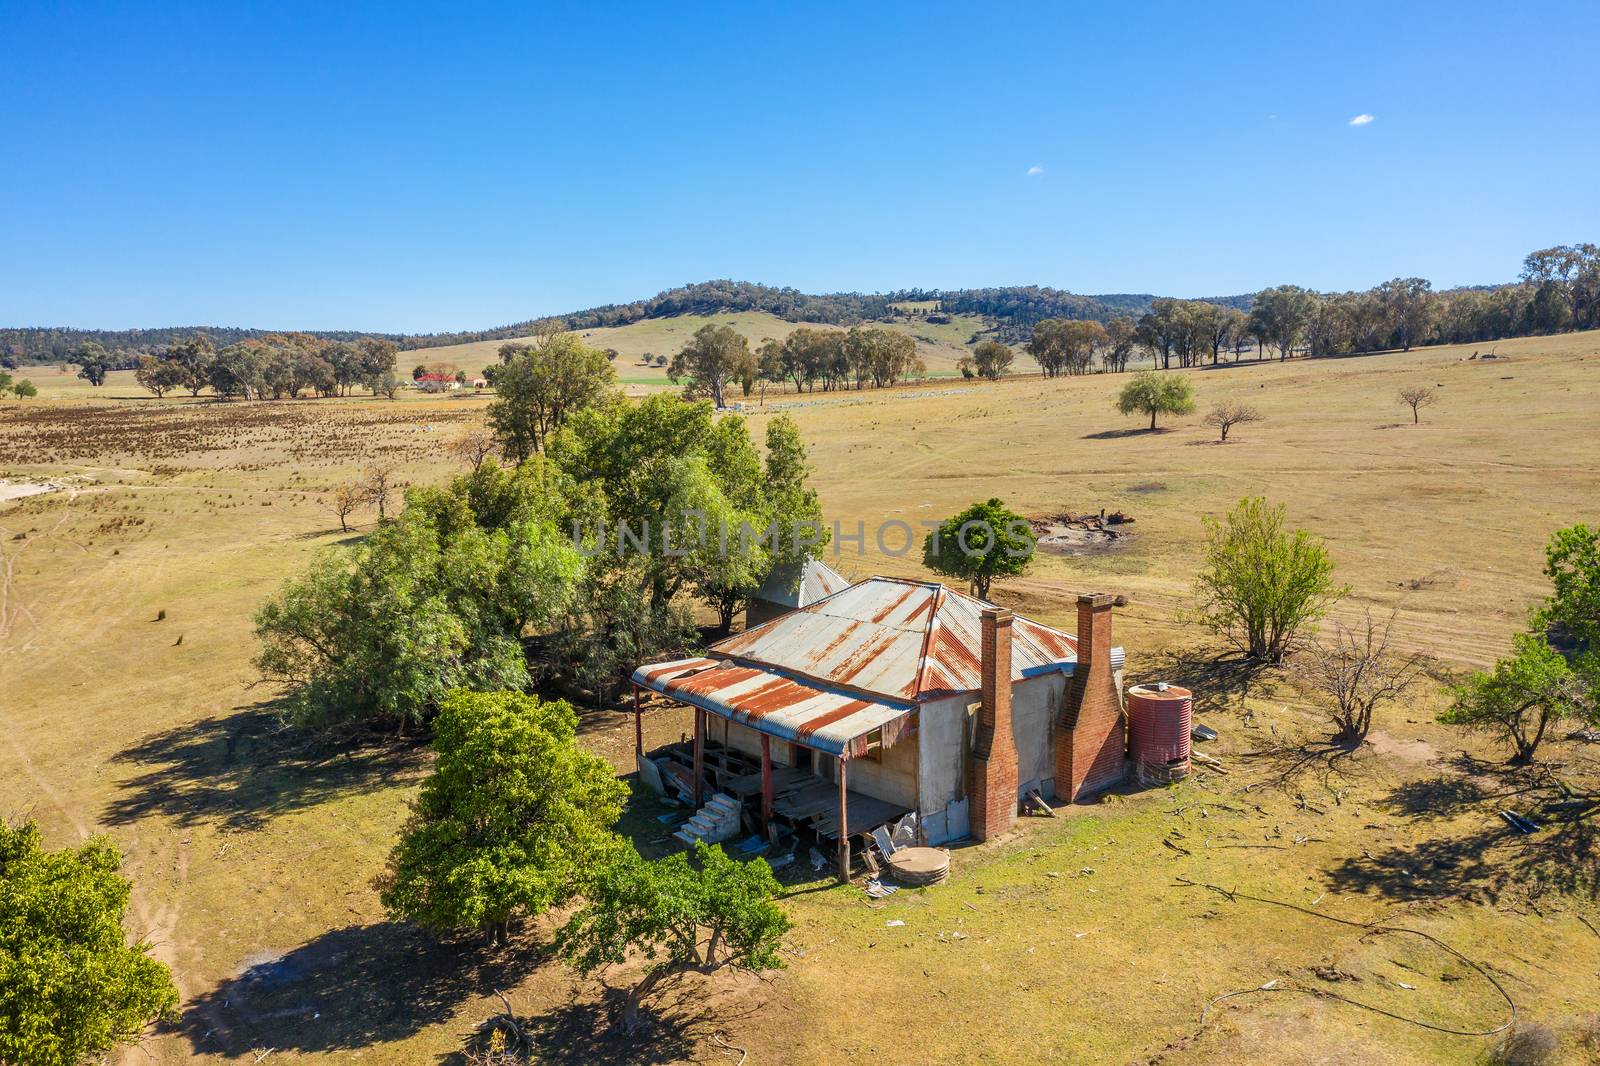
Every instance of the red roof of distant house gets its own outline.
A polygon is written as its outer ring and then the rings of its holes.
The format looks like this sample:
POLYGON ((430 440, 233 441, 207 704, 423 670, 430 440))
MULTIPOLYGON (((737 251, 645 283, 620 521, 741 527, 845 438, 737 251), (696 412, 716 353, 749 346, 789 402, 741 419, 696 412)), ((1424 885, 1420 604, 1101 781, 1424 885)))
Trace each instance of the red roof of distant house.
POLYGON ((420 376, 415 380, 420 381, 447 383, 456 380, 452 375, 437 373, 426 373, 420 376))

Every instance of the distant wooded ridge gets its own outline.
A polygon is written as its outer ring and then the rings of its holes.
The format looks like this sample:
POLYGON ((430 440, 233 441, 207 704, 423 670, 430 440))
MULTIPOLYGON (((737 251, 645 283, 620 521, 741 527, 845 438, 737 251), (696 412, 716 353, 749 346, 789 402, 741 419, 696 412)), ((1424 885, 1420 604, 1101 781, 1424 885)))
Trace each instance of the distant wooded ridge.
MULTIPOLYGON (((354 331, 296 331, 326 341, 351 341, 370 336, 390 340, 409 350, 527 336, 541 323, 559 320, 572 331, 624 326, 641 320, 735 312, 764 312, 789 322, 849 326, 917 314, 976 315, 989 320, 991 333, 1012 343, 1030 339, 1034 325, 1048 319, 1085 320, 1141 319, 1169 299, 1147 294, 1082 295, 1036 285, 952 290, 910 289, 887 293, 808 294, 792 288, 729 280, 715 280, 669 289, 647 299, 518 322, 487 330, 426 334, 377 333, 354 331), (924 304, 913 313, 903 305, 924 304)), ((1473 321, 1441 332, 1441 339, 1471 339, 1593 327, 1600 316, 1600 249, 1591 243, 1543 249, 1528 255, 1519 281, 1497 285, 1467 286, 1435 292, 1424 279, 1397 279, 1385 286, 1400 284, 1469 313, 1473 321), (1486 296, 1505 296, 1492 307, 1479 307, 1486 296)), ((205 333, 218 348, 244 340, 270 338, 289 331, 201 326, 106 331, 43 327, 0 328, 0 362, 11 364, 68 361, 90 341, 135 363, 140 354, 154 354, 197 333, 205 333)), ((1260 293, 1179 301, 1250 311, 1260 293)), ((1262 292, 1289 291, 1336 300, 1361 294, 1317 294, 1290 285, 1262 292)))
MULTIPOLYGON (((950 291, 913 289, 883 294, 842 293, 808 294, 796 289, 729 280, 716 280, 669 289, 645 300, 599 306, 565 314, 526 320, 486 330, 415 334, 377 333, 354 331, 292 331, 334 342, 377 336, 416 349, 528 336, 539 323, 558 318, 574 331, 621 326, 647 319, 735 312, 766 312, 786 321, 847 326, 894 318, 897 304, 937 302, 942 313, 985 315, 1025 336, 1030 325, 1047 317, 1104 320, 1145 314, 1157 297, 1150 294, 1080 295, 1040 286, 999 287, 950 291)), ((68 359, 88 341, 95 341, 110 351, 149 353, 203 331, 219 346, 291 331, 230 327, 188 326, 123 330, 86 330, 54 327, 0 328, 0 352, 23 362, 47 362, 68 359)), ((1216 298, 1208 301, 1248 309, 1251 295, 1216 298)))

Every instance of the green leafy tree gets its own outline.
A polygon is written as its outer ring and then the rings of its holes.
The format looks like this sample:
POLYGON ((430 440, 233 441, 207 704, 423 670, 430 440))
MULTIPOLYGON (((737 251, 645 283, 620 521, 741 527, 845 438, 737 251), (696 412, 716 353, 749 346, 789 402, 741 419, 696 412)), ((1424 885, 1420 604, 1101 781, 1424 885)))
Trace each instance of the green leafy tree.
POLYGON ((180 363, 163 358, 144 356, 140 360, 134 376, 140 385, 159 399, 168 392, 183 386, 188 379, 187 372, 180 363))
POLYGON ((974 367, 978 375, 993 380, 997 380, 1009 372, 1015 357, 1011 349, 1002 342, 992 339, 985 339, 974 348, 972 356, 974 367))
POLYGON ((584 560, 556 524, 561 480, 537 461, 509 473, 488 462, 444 489, 413 490, 402 513, 349 550, 334 549, 318 557, 304 574, 291 580, 256 613, 257 668, 285 690, 290 719, 314 727, 351 726, 388 720, 401 728, 429 720, 449 691, 525 688, 529 681, 521 637, 531 628, 548 626, 567 612, 584 573, 584 560))
POLYGON ((754 376, 756 361, 745 337, 726 325, 707 324, 696 331, 689 343, 674 356, 668 369, 668 378, 675 383, 681 380, 687 380, 686 398, 709 398, 717 410, 725 407, 725 395, 728 385, 754 376))
POLYGON ((1316 312, 1319 300, 1315 293, 1293 285, 1286 285, 1264 290, 1255 296, 1247 327, 1252 334, 1277 347, 1281 360, 1286 359, 1305 336, 1316 312))
POLYGON ((611 830, 621 812, 628 789, 604 760, 581 749, 576 742, 577 718, 569 704, 510 692, 455 692, 445 699, 435 722, 436 769, 426 781, 381 881, 381 900, 390 915, 441 933, 475 930, 487 934, 497 946, 507 943, 514 918, 536 915, 571 898, 587 873, 618 847, 611 830))
POLYGON ((586 903, 569 919, 558 939, 560 953, 584 975, 624 964, 632 953, 645 958, 644 976, 628 990, 623 1009, 622 1027, 630 1032, 639 1028, 643 1002, 685 974, 732 969, 756 972, 782 968, 778 950, 791 922, 773 899, 779 887, 767 863, 759 859, 741 863, 727 856, 721 847, 696 842, 693 862, 681 852, 653 862, 643 859, 630 845, 596 875, 585 889, 586 903))
POLYGON ((394 369, 383 371, 366 382, 367 386, 373 395, 392 400, 397 398, 402 384, 394 369))
POLYGON ((787 378, 794 382, 797 392, 813 391, 818 381, 829 381, 833 367, 843 360, 845 335, 836 330, 804 327, 790 332, 782 343, 777 362, 787 378))
POLYGON ((392 340, 368 337, 355 342, 356 351, 350 373, 351 379, 366 385, 373 395, 382 394, 393 400, 398 381, 396 372, 398 347, 392 340))
POLYGON ((807 485, 808 469, 803 442, 795 421, 785 414, 771 420, 766 431, 767 453, 764 468, 751 445, 742 419, 724 418, 717 422, 709 473, 717 477, 722 502, 709 493, 702 495, 701 512, 718 533, 715 552, 709 552, 696 581, 697 592, 718 612, 720 632, 728 632, 737 613, 745 608, 773 567, 793 567, 816 554, 828 541, 816 493, 807 485), (731 531, 725 539, 719 532, 724 529, 731 531))
POLYGON ((167 346, 162 356, 163 361, 177 366, 181 386, 190 392, 190 396, 196 396, 210 384, 209 367, 216 354, 216 348, 210 337, 203 333, 196 333, 178 340, 167 346))
POLYGON ((878 328, 852 328, 846 335, 844 341, 844 354, 859 389, 869 381, 876 387, 889 387, 915 375, 925 368, 916 354, 916 342, 906 334, 878 328))
POLYGON ((574 334, 562 333, 547 337, 537 344, 507 344, 500 349, 501 362, 493 378, 497 398, 489 405, 489 422, 509 460, 520 461, 542 449, 549 437, 579 411, 609 403, 615 396, 616 373, 603 351, 585 346, 574 334))
POLYGON ((1150 416, 1150 431, 1156 429, 1158 415, 1163 413, 1177 415, 1194 412, 1195 402, 1191 386, 1185 377, 1152 370, 1137 371, 1120 392, 1116 401, 1117 410, 1124 415, 1143 413, 1150 416))
POLYGON ((146 1024, 174 1015, 179 996, 167 967, 147 954, 151 945, 142 941, 129 945, 123 922, 129 901, 131 883, 119 874, 120 857, 107 839, 98 836, 75 848, 46 852, 34 822, 13 826, 0 822, 0 1062, 29 1066, 70 1066, 106 1055, 118 1044, 136 1044, 146 1024))
POLYGON ((757 367, 755 380, 760 390, 760 399, 763 404, 768 385, 782 385, 789 377, 785 366, 783 343, 774 338, 769 338, 761 345, 756 354, 757 367))
POLYGON ((1257 660, 1279 663, 1299 637, 1307 635, 1331 604, 1348 592, 1348 587, 1334 584, 1334 565, 1322 542, 1303 529, 1285 529, 1285 506, 1270 506, 1260 497, 1245 497, 1220 521, 1207 517, 1204 563, 1195 584, 1199 620, 1257 660))
POLYGON ((11 386, 14 395, 19 399, 26 399, 35 397, 39 394, 37 388, 31 380, 25 379, 21 379, 11 386))
POLYGON ((1580 524, 1557 531, 1547 545, 1545 575, 1552 580, 1552 593, 1529 614, 1529 631, 1514 636, 1512 655, 1497 662, 1492 671, 1476 673, 1457 690, 1456 702, 1440 720, 1499 734, 1513 746, 1512 763, 1528 764, 1549 728, 1565 718, 1577 718, 1600 725, 1600 528, 1580 524))
POLYGON ((1441 721, 1493 733, 1510 743, 1513 750, 1512 764, 1528 765, 1549 728, 1567 717, 1582 717, 1592 722, 1596 717, 1592 696, 1565 656, 1536 633, 1520 633, 1513 636, 1513 655, 1498 661, 1491 671, 1476 673, 1457 689, 1455 703, 1439 717, 1441 721))
POLYGON ((1054 377, 1064 372, 1078 374, 1086 373, 1096 349, 1108 340, 1107 328, 1096 321, 1048 319, 1036 324, 1027 347, 1047 377, 1054 377))
POLYGON ((1600 527, 1579 524, 1556 532, 1547 545, 1545 575, 1552 581, 1553 591, 1541 609, 1537 623, 1544 627, 1557 626, 1587 653, 1600 653, 1600 527))
POLYGON ((98 341, 88 340, 74 354, 73 359, 79 366, 78 376, 96 387, 104 385, 107 373, 117 365, 117 361, 98 341))
POLYGON ((1378 300, 1386 313, 1396 339, 1404 351, 1408 351, 1417 342, 1427 339, 1435 325, 1438 313, 1438 298, 1428 280, 1420 278, 1397 278, 1378 286, 1376 292, 1378 300))
POLYGON ((550 441, 546 456, 572 485, 574 529, 591 554, 586 583, 563 630, 557 668, 575 674, 604 698, 642 660, 683 650, 693 639, 682 605, 682 595, 693 592, 717 611, 720 623, 727 625, 775 563, 807 555, 825 543, 815 494, 808 488, 804 449, 792 420, 781 416, 768 423, 765 467, 742 418, 716 415, 710 403, 660 393, 641 402, 584 411, 550 441))
POLYGON ((1106 335, 1101 355, 1102 365, 1105 370, 1119 373, 1125 371, 1138 340, 1138 328, 1132 319, 1127 317, 1120 317, 1109 320, 1104 326, 1106 335))
POLYGON ((217 353, 207 368, 208 381, 216 396, 225 400, 239 397, 245 399, 262 398, 265 388, 265 368, 269 352, 263 343, 253 338, 227 346, 217 353))
POLYGON ((1036 541, 1027 519, 1005 507, 998 497, 975 503, 960 513, 945 520, 926 537, 923 564, 937 574, 968 581, 980 599, 988 600, 991 583, 996 576, 1015 576, 1024 572, 1033 553, 1036 541))
POLYGON ((1590 243, 1557 246, 1532 252, 1525 259, 1522 277, 1537 293, 1555 306, 1561 313, 1549 323, 1558 327, 1591 328, 1600 324, 1600 246, 1590 243))

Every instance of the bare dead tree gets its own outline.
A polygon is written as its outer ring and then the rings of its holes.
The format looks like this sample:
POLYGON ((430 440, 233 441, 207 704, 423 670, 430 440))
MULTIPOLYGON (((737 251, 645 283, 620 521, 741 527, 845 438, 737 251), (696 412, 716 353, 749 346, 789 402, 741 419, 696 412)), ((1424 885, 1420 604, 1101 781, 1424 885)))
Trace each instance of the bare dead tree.
POLYGON ((1409 406, 1412 411, 1414 424, 1420 423, 1420 408, 1431 406, 1438 402, 1438 394, 1434 388, 1426 386, 1407 386, 1399 390, 1399 398, 1402 403, 1409 406))
POLYGON ((370 500, 370 491, 365 483, 357 482, 349 482, 336 487, 326 499, 326 505, 339 519, 342 532, 349 532, 348 517, 370 500))
POLYGON ((1353 748, 1366 740, 1377 707, 1401 700, 1422 673, 1422 662, 1415 656, 1403 655, 1392 649, 1391 634, 1394 616, 1379 624, 1368 610, 1361 623, 1351 626, 1336 623, 1331 633, 1311 643, 1296 656, 1296 672, 1302 683, 1330 701, 1328 712, 1335 727, 1334 743, 1353 748))
POLYGON ((449 447, 453 456, 469 465, 475 473, 487 458, 497 450, 498 444, 494 434, 485 428, 479 427, 469 430, 449 447))
POLYGON ((1250 405, 1237 401, 1224 401, 1216 404, 1203 419, 1203 423, 1219 429, 1221 442, 1226 442, 1231 428, 1237 425, 1260 422, 1264 419, 1257 409, 1250 405))
POLYGON ((395 478, 395 467, 385 464, 375 464, 367 468, 363 483, 367 501, 377 509, 380 522, 386 520, 386 508, 392 493, 398 488, 395 478))

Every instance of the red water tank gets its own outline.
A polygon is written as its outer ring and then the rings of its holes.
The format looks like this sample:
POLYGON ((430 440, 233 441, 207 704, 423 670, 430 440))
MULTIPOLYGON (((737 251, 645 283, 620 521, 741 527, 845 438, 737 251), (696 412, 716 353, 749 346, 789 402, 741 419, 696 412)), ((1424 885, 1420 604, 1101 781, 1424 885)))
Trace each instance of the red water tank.
POLYGON ((1129 756, 1138 779, 1146 783, 1163 784, 1181 779, 1189 773, 1192 738, 1192 693, 1185 688, 1165 683, 1134 686, 1128 692, 1128 736, 1129 756))

